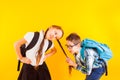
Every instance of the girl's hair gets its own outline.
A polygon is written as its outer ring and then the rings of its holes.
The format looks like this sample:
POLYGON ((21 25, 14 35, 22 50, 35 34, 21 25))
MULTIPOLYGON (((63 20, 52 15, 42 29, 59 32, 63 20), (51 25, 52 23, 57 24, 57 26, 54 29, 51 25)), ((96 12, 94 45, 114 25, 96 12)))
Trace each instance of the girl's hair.
POLYGON ((63 28, 62 30, 61 26, 56 25, 53 25, 50 27, 55 28, 61 30, 62 34, 61 39, 63 37, 64 33, 63 28))
POLYGON ((40 45, 40 47, 38 51, 38 55, 36 57, 36 61, 37 67, 36 65, 35 69, 38 69, 38 65, 40 61, 42 55, 42 51, 44 44, 44 40, 47 33, 49 29, 49 27, 45 32, 43 39, 40 45))
MULTIPOLYGON (((40 61, 42 55, 42 51, 44 44, 44 40, 49 29, 49 27, 45 32, 44 37, 40 45, 40 49, 38 50, 38 54, 36 58, 36 63, 38 64, 40 61)), ((62 34, 61 39, 64 33, 61 27, 56 25, 53 25, 50 27, 58 29, 62 31, 62 34)), ((36 67, 37 67, 37 66, 36 65, 36 67)))
POLYGON ((81 42, 80 36, 75 33, 72 33, 65 39, 72 42, 75 44, 77 44, 81 42))

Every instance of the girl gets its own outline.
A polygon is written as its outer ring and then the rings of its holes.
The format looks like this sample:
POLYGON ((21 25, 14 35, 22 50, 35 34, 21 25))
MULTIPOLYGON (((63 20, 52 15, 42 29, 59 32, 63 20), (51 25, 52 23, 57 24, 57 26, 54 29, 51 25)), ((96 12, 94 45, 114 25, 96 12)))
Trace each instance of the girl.
POLYGON ((64 34, 63 31, 60 26, 54 25, 52 25, 52 26, 48 28, 45 32, 42 29, 39 33, 39 37, 37 42, 33 48, 29 50, 26 51, 26 57, 23 57, 21 54, 21 53, 20 49, 21 45, 25 44, 27 47, 28 45, 31 41, 34 35, 34 32, 29 32, 26 34, 25 34, 24 38, 21 39, 15 43, 15 50, 17 54, 17 58, 22 62, 23 62, 23 65, 21 71, 19 75, 18 80, 51 80, 50 74, 46 64, 44 61, 47 60, 45 59, 51 56, 56 52, 56 47, 55 49, 53 42, 51 41, 62 38, 63 34, 64 34), (45 53, 45 52, 47 49, 49 42, 50 41, 52 42, 52 46, 50 48, 50 52, 46 54, 45 53))

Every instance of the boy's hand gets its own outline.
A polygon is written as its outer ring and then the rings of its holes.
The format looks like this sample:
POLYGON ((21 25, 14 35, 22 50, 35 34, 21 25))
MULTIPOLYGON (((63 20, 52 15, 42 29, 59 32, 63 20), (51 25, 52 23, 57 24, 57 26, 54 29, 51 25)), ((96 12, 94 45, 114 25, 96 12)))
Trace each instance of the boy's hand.
POLYGON ((66 61, 69 65, 70 66, 77 67, 77 64, 69 58, 67 58, 66 61))

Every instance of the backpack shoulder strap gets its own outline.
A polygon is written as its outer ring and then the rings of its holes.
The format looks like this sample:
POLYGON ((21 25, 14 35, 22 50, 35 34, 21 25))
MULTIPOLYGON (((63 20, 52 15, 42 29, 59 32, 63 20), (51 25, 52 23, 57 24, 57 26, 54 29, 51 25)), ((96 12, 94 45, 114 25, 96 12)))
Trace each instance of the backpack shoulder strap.
POLYGON ((39 32, 34 32, 34 36, 32 40, 28 46, 27 45, 26 50, 28 50, 34 47, 38 40, 39 36, 39 32))
POLYGON ((48 40, 48 46, 46 50, 47 51, 52 45, 52 41, 48 40))
MULTIPOLYGON (((24 49, 25 47, 24 52, 27 50, 28 50, 34 47, 38 40, 39 36, 39 32, 34 32, 34 35, 32 40, 28 46, 27 45, 26 49, 24 44, 22 47, 24 47, 24 49)), ((21 70, 20 69, 20 60, 18 60, 18 64, 17 71, 21 70)), ((21 54, 24 55, 25 57, 25 54, 21 54)))

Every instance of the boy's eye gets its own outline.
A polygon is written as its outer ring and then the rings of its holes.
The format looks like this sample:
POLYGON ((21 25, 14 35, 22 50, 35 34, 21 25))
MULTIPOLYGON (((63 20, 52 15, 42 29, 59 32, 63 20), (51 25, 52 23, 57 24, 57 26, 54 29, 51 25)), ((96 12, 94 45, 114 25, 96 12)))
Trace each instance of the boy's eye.
POLYGON ((69 48, 72 48, 74 46, 70 45, 66 45, 68 49, 69 48))
POLYGON ((57 32, 55 32, 55 35, 57 35, 57 32))
POLYGON ((77 45, 78 44, 80 43, 78 43, 73 45, 67 45, 66 43, 67 48, 71 48, 77 45))

